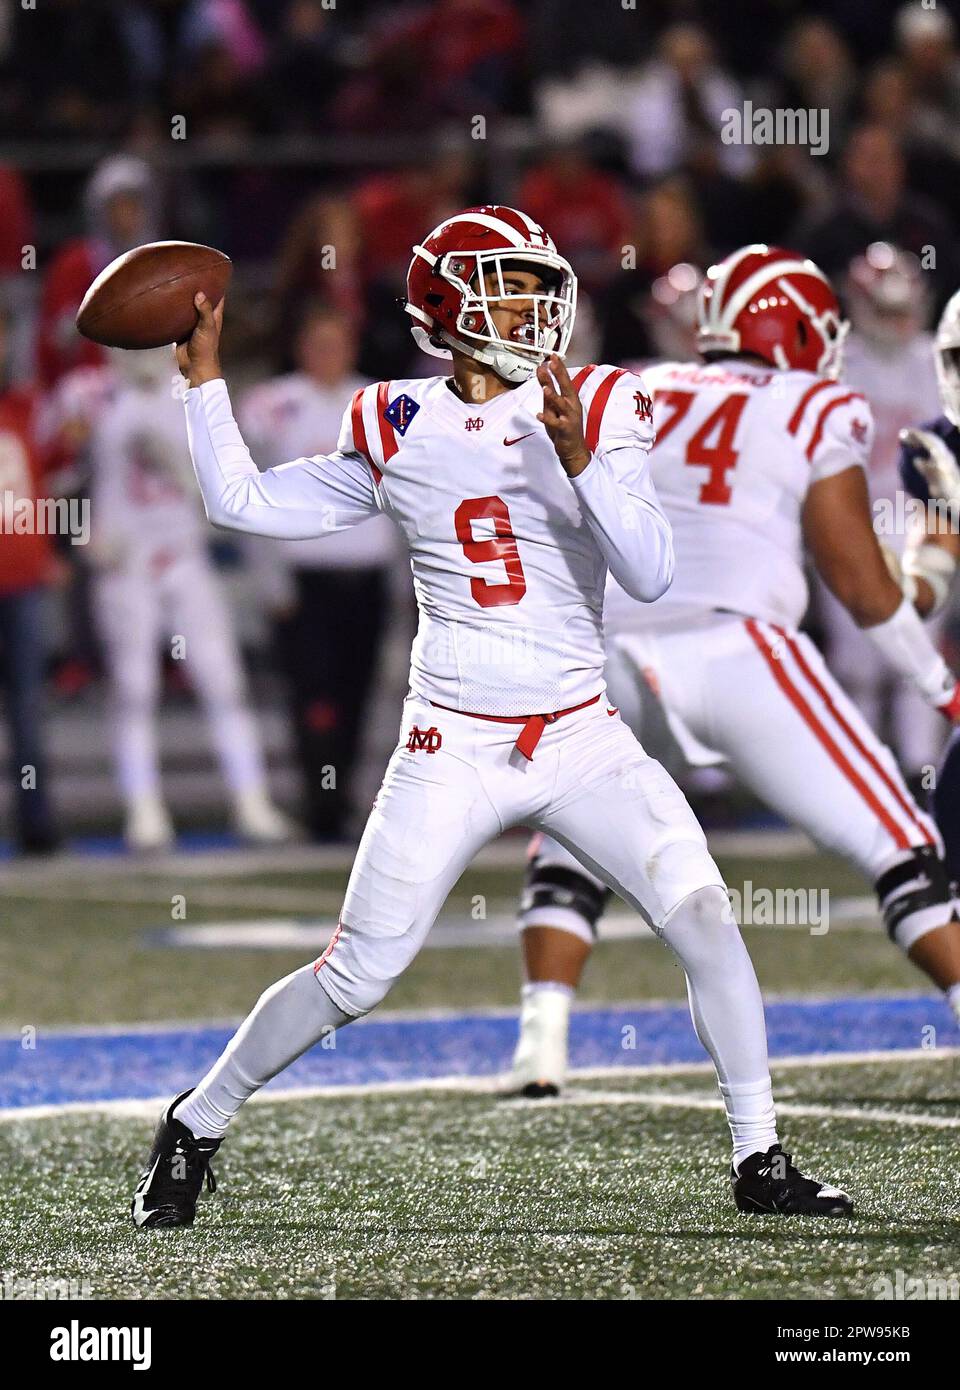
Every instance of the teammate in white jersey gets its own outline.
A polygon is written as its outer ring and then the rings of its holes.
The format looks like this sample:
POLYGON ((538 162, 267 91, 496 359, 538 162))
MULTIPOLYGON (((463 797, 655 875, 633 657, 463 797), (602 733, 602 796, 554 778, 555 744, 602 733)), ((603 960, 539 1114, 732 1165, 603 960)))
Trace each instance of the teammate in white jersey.
MULTIPOLYGON (((872 414, 863 396, 834 380, 845 330, 832 289, 812 262, 778 249, 752 245, 709 271, 699 305, 701 364, 664 363, 646 370, 657 434, 650 464, 659 499, 674 529, 678 571, 669 592, 654 606, 643 609, 612 583, 607 592, 608 690, 635 729, 646 683, 656 688, 674 737, 690 762, 722 761, 767 804, 827 848, 845 854, 874 884, 890 936, 943 991, 960 1020, 960 927, 939 833, 914 802, 892 757, 827 670, 813 643, 796 630, 807 605, 804 550, 870 641, 938 709, 955 721, 960 709, 957 684, 920 621, 942 589, 937 561, 925 549, 911 555, 902 585, 891 576, 873 528, 864 473, 872 441, 872 414)), ((520 915, 527 977, 511 1087, 533 1096, 555 1094, 564 1081, 569 1005, 593 940, 607 885, 580 857, 545 837, 534 843, 520 915)))
POLYGON ((132 1206, 137 1226, 189 1225, 209 1159, 244 1100, 323 1035, 371 1011, 415 956, 453 884, 485 843, 516 823, 549 830, 636 908, 674 951, 687 975, 695 1028, 715 1064, 734 1140, 733 1189, 740 1210, 838 1216, 852 1209, 847 1194, 800 1175, 777 1140, 759 987, 702 832, 675 783, 643 750, 604 698, 602 600, 608 569, 636 601, 653 602, 668 588, 673 570, 672 536, 649 479, 650 401, 641 379, 611 367, 585 367, 569 378, 563 360, 575 312, 575 276, 544 230, 514 209, 490 205, 450 217, 416 248, 408 274, 407 305, 419 345, 453 358, 453 378, 384 382, 358 391, 345 412, 339 450, 258 473, 234 420, 217 353, 220 314, 198 296, 201 322, 179 359, 191 382, 185 398, 193 458, 212 522, 273 535, 314 536, 347 527, 383 509, 398 522, 409 543, 420 618, 399 742, 359 847, 337 930, 322 958, 269 988, 203 1081, 166 1108, 132 1206))
POLYGON ((177 379, 169 349, 148 353, 113 353, 109 367, 77 369, 61 381, 52 410, 52 425, 88 436, 87 450, 92 466, 91 507, 93 522, 89 559, 93 570, 93 609, 103 646, 111 700, 111 732, 118 783, 125 810, 125 841, 132 850, 151 851, 168 847, 174 839, 173 823, 163 797, 157 735, 161 642, 173 642, 204 707, 229 794, 235 827, 245 838, 261 844, 289 840, 294 828, 270 800, 258 730, 250 704, 232 617, 207 552, 205 527, 188 451, 182 405, 172 388, 177 379))
MULTIPOLYGON (((846 278, 846 298, 852 326, 844 351, 844 380, 863 394, 871 406, 875 424, 874 439, 867 462, 867 482, 881 541, 899 554, 906 543, 905 528, 896 526, 898 493, 903 496, 899 473, 899 436, 902 429, 934 418, 940 410, 931 333, 926 331, 930 300, 918 258, 880 241, 853 260, 846 278)), ((893 750, 909 776, 915 776, 935 758, 944 737, 941 722, 863 634, 840 603, 820 586, 818 596, 829 666, 877 733, 887 725, 893 750)))

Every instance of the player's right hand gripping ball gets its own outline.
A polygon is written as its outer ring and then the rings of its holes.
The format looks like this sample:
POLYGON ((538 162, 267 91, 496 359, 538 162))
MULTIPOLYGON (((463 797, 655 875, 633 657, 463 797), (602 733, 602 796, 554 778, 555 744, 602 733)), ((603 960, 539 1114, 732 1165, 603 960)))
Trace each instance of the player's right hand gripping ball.
POLYGON ((181 241, 167 241, 145 244, 121 255, 107 266, 91 284, 77 312, 76 325, 82 336, 109 347, 128 349, 151 349, 187 340, 199 320, 194 298, 201 290, 215 306, 223 297, 232 274, 232 263, 226 255, 212 247, 181 241))

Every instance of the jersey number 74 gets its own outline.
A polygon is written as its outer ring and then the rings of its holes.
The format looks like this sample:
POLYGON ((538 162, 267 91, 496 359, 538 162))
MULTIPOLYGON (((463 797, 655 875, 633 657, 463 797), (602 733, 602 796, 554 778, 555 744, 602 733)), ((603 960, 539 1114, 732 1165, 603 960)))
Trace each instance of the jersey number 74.
MULTIPOLYGON (((732 394, 724 399, 691 436, 687 444, 684 459, 685 464, 708 468, 709 474, 701 485, 698 499, 702 504, 729 505, 733 491, 726 475, 735 468, 738 458, 733 442, 747 398, 746 394, 732 394)), ((656 392, 656 404, 667 408, 671 412, 657 431, 655 447, 660 446, 687 414, 695 398, 695 393, 678 389, 668 389, 656 392)))

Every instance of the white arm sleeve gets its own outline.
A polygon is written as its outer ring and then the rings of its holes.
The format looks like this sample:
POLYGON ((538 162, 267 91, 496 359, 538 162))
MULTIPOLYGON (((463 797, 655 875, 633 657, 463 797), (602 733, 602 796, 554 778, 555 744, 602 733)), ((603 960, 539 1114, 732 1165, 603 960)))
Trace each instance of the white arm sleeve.
POLYGON ((653 602, 671 586, 674 570, 674 551, 671 526, 659 505, 650 475, 646 451, 642 446, 626 446, 609 449, 599 446, 584 472, 571 479, 588 522, 613 576, 628 595, 640 601, 653 602))
POLYGON ((377 496, 369 468, 359 456, 339 450, 331 455, 297 459, 260 474, 234 418, 225 380, 217 379, 186 391, 184 397, 190 451, 208 517, 214 525, 243 532, 288 539, 317 538, 355 525, 379 512, 377 496))
POLYGON ((948 701, 956 686, 956 681, 945 661, 933 644, 922 620, 911 602, 906 597, 891 617, 880 624, 862 629, 896 670, 912 681, 921 694, 935 707, 948 701))

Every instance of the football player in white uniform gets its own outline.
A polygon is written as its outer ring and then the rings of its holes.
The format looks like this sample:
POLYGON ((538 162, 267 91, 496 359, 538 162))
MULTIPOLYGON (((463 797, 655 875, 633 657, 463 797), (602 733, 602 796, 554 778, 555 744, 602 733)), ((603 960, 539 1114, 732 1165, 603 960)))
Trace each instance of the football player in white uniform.
POLYGON ((110 686, 111 730, 118 785, 125 809, 125 841, 133 851, 159 851, 174 842, 174 827, 162 794, 156 719, 160 685, 160 643, 175 639, 188 675, 202 703, 230 797, 234 826, 247 840, 275 844, 291 838, 295 828, 270 800, 259 735, 249 700, 233 620, 209 556, 198 494, 189 458, 182 406, 172 388, 177 379, 168 348, 149 353, 114 352, 107 367, 77 369, 62 380, 51 408, 51 426, 85 439, 92 470, 91 507, 93 522, 89 558, 93 573, 92 602, 110 686))
POLYGON ((569 377, 563 359, 575 313, 576 277, 543 228, 515 209, 487 205, 450 217, 413 250, 406 305, 419 346, 453 358, 453 376, 379 383, 358 391, 345 411, 339 450, 258 473, 233 417, 217 351, 220 315, 199 295, 200 324, 178 358, 191 383, 185 401, 193 457, 211 521, 222 526, 280 536, 318 536, 384 511, 398 522, 409 544, 420 617, 399 741, 359 847, 336 932, 321 958, 269 988, 205 1078, 166 1107, 132 1205, 137 1226, 188 1226, 212 1155, 243 1101, 321 1037, 374 1009, 416 954, 451 888, 482 846, 516 823, 551 831, 640 912, 676 955, 686 972, 696 1032, 714 1061, 735 1145, 731 1179, 740 1210, 839 1217, 852 1209, 847 1194, 801 1175, 778 1143, 758 982, 700 827, 672 779, 644 751, 604 697, 602 603, 608 569, 635 601, 653 602, 669 587, 673 571, 673 538, 649 479, 650 400, 641 380, 622 369, 588 365, 569 377))
MULTIPOLYGON (((845 329, 832 288, 816 266, 794 253, 760 245, 743 248, 710 270, 699 300, 699 345, 705 364, 661 363, 644 372, 653 396, 656 439, 650 465, 658 496, 674 530, 678 571, 670 591, 653 607, 643 608, 610 580, 605 611, 609 694, 635 728, 645 685, 656 688, 672 732, 690 763, 724 760, 742 783, 826 848, 845 854, 874 884, 889 935, 942 990, 960 1020, 960 925, 939 833, 914 801, 893 758, 827 669, 813 643, 797 630, 807 604, 803 551, 808 551, 822 578, 885 660, 951 721, 960 716, 958 684, 931 642, 920 615, 932 611, 940 584, 938 557, 921 550, 909 555, 899 582, 893 578, 874 532, 865 473, 873 435, 871 410, 861 394, 836 381, 845 329)), ((543 836, 533 843, 520 915, 527 979, 511 1086, 533 1097, 556 1094, 565 1077, 569 1005, 592 944, 608 885, 565 847, 543 836)))

